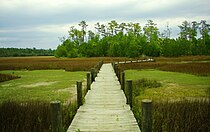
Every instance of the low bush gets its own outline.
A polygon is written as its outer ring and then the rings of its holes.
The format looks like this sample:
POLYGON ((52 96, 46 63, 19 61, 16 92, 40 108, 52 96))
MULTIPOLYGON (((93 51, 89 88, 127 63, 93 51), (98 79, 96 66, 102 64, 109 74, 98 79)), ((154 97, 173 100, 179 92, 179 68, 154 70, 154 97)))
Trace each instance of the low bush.
POLYGON ((145 89, 150 88, 157 88, 162 86, 161 83, 155 80, 152 80, 143 78, 135 81, 133 81, 133 93, 134 97, 139 96, 141 94, 143 94, 145 89))
POLYGON ((0 73, 0 82, 2 82, 15 79, 20 78, 20 76, 8 74, 4 74, 0 73))

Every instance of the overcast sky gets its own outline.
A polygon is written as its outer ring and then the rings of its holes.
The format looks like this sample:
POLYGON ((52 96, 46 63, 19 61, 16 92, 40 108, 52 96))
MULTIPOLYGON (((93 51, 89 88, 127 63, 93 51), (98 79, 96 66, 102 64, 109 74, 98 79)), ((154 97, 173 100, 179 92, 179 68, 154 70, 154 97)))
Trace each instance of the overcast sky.
POLYGON ((95 23, 99 22, 102 23, 106 23, 115 20, 118 22, 139 22, 142 28, 149 19, 153 20, 157 25, 160 30, 160 32, 166 28, 167 22, 172 30, 172 37, 177 37, 179 30, 178 26, 185 20, 190 22, 195 21, 205 20, 210 24, 210 0, 0 0, 0 47, 8 47, 27 48, 25 47, 33 48, 33 47, 46 49, 47 48, 55 49, 60 43, 58 37, 67 36, 68 32, 70 26, 77 26, 80 21, 85 20, 89 26, 87 29, 93 29, 95 23))

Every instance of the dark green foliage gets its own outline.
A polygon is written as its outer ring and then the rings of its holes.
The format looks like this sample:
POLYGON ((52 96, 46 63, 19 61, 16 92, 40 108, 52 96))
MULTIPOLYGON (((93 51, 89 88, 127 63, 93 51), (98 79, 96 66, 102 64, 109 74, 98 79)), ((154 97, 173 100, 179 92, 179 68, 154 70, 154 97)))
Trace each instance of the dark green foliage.
POLYGON ((210 29, 210 25, 205 22, 207 21, 202 21, 199 23, 195 21, 191 23, 185 21, 179 26, 180 30, 180 34, 179 38, 175 39, 170 39, 170 34, 171 32, 168 26, 165 34, 160 35, 157 25, 152 20, 148 20, 147 24, 142 28, 139 23, 118 23, 114 20, 106 24, 102 24, 98 23, 95 25, 96 33, 92 31, 88 31, 88 34, 86 34, 86 28, 88 25, 83 21, 79 24, 83 29, 79 30, 73 27, 70 28, 69 35, 68 39, 62 41, 63 43, 57 47, 55 56, 58 57, 102 57, 106 56, 115 57, 132 57, 130 58, 138 57, 142 55, 153 56, 153 57, 162 56, 175 57, 179 56, 194 55, 210 55, 210 34, 209 36, 210 29), (201 37, 199 39, 197 35, 200 30, 201 37), (86 36, 89 39, 85 39, 86 36))
POLYGON ((13 57, 28 56, 54 56, 54 54, 55 50, 47 49, 40 49, 32 48, 34 49, 26 48, 27 49, 19 48, 0 48, 0 57, 13 57))
POLYGON ((21 77, 16 75, 4 74, 0 73, 0 82, 2 82, 15 79, 16 79, 21 77))
POLYGON ((74 58, 78 56, 77 49, 75 47, 74 43, 72 42, 68 39, 64 41, 63 44, 58 46, 56 51, 55 54, 56 57, 65 57, 74 58))
MULTIPOLYGON (((50 103, 41 101, 32 101, 22 102, 12 101, 8 101, 0 104, 0 122, 1 120, 0 127, 0 131, 3 132, 13 132, 17 131, 26 132, 30 131, 31 132, 49 132, 51 131, 50 122, 51 124, 50 117, 50 103)), ((76 103, 70 103, 70 104, 62 106, 63 129, 66 131, 68 128, 77 110, 76 103)))

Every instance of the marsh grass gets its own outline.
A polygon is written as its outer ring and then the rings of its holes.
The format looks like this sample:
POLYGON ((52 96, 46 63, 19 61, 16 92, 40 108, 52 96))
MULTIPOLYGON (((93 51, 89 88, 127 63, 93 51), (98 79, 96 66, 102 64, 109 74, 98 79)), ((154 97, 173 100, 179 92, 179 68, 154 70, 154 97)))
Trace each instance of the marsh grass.
POLYGON ((22 69, 29 70, 36 70, 63 69, 67 71, 88 71, 96 65, 97 65, 99 61, 103 60, 105 64, 113 61, 124 61, 125 59, 126 58, 114 57, 105 57, 87 58, 64 58, 46 57, 0 57, 0 70, 24 70, 22 69))
POLYGON ((154 59, 157 61, 153 62, 147 62, 135 63, 119 64, 118 66, 120 70, 137 69, 155 69, 165 71, 178 72, 185 73, 202 76, 210 76, 210 56, 187 56, 185 57, 170 58, 160 57, 154 59))
MULTIPOLYGON (((3 132, 13 132, 17 131, 26 132, 49 132, 51 131, 50 106, 49 102, 41 101, 26 101, 22 102, 12 101, 5 101, 7 102, 2 102, 0 105, 0 121, 1 119, 0 127, 0 131, 3 132)), ((63 130, 65 131, 68 129, 69 125, 73 119, 74 115, 76 114, 77 108, 76 103, 70 103, 70 104, 62 106, 62 114, 63 130)))
MULTIPOLYGON (((163 90, 164 88, 162 83, 156 80, 142 78, 142 79, 134 81, 133 82, 133 108, 132 110, 137 121, 140 127, 141 127, 142 112, 141 107, 141 100, 142 100, 149 97, 149 98, 153 100, 153 131, 156 132, 160 132, 164 131, 169 132, 182 132, 186 131, 195 132, 201 131, 202 132, 206 131, 205 132, 210 130, 209 109, 210 103, 208 97, 208 93, 204 93, 202 94, 206 94, 203 99, 202 95, 200 98, 194 97, 189 98, 185 95, 189 95, 187 94, 179 95, 177 99, 177 95, 181 89, 176 89, 178 93, 175 92, 174 94, 171 94, 170 99, 168 95, 167 96, 163 96, 163 90), (149 90, 151 94, 147 94, 149 90)), ((189 94, 196 96, 193 91, 189 94)), ((187 91, 190 92, 190 89, 187 91)), ((208 90, 210 90, 209 87, 208 90)))
MULTIPOLYGON (((206 132, 210 130, 209 111, 209 104, 210 106, 209 100, 189 100, 169 101, 165 100, 164 102, 159 102, 153 101, 153 107, 152 111, 153 117, 153 131, 156 132, 186 132, 206 132)), ((141 128, 142 111, 141 110, 141 100, 135 100, 135 102, 133 106, 133 112, 138 123, 141 128)))
MULTIPOLYGON (((179 132, 188 131, 192 132, 196 131, 208 131, 210 130, 209 109, 210 103, 208 99, 206 98, 202 99, 187 99, 185 98, 177 100, 176 99, 172 100, 169 100, 163 96, 159 96, 159 98, 163 98, 164 99, 159 99, 153 100, 153 131, 156 132, 160 132, 164 131, 171 132, 179 132)), ((162 85, 158 81, 146 79, 141 79, 137 81, 134 81, 133 86, 133 100, 134 100, 133 104, 133 108, 132 110, 137 121, 140 127, 141 127, 141 121, 142 117, 141 108, 141 100, 144 99, 140 97, 145 94, 144 93, 145 89, 151 88, 155 88, 159 89, 162 85)))

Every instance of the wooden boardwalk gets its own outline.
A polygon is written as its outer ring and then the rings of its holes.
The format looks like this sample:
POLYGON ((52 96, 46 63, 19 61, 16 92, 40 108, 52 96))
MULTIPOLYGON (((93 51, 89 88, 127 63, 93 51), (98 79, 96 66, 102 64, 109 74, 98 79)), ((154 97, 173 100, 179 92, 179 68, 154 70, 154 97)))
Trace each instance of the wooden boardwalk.
POLYGON ((140 130, 132 112, 130 109, 130 106, 126 104, 126 98, 123 91, 122 92, 121 87, 112 67, 111 64, 104 64, 101 68, 95 80, 96 81, 91 84, 91 90, 89 90, 85 98, 85 102, 78 110, 72 122, 67 131, 67 132, 84 131, 96 132, 101 131, 105 132, 110 131, 125 131, 140 132, 140 130))

